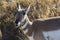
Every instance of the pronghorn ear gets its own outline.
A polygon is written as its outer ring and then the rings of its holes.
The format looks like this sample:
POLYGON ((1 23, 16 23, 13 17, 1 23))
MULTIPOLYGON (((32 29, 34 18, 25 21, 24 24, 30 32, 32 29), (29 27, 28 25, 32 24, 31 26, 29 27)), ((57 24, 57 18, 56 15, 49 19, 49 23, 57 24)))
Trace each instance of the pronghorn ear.
POLYGON ((19 3, 17 3, 17 9, 21 9, 21 7, 19 3))
POLYGON ((26 15, 30 10, 31 5, 29 5, 26 11, 26 15))

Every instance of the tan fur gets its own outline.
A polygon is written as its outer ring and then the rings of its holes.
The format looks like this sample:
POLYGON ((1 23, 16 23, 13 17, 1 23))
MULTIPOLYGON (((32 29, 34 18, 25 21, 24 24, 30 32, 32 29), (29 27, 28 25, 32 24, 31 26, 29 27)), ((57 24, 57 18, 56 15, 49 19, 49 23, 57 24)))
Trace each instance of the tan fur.
POLYGON ((28 33, 29 37, 30 36, 34 33, 34 40, 45 40, 44 36, 43 35, 43 31, 49 31, 56 30, 60 29, 60 17, 52 17, 50 18, 42 19, 38 19, 34 21, 33 20, 32 26, 29 22, 30 27, 28 33))

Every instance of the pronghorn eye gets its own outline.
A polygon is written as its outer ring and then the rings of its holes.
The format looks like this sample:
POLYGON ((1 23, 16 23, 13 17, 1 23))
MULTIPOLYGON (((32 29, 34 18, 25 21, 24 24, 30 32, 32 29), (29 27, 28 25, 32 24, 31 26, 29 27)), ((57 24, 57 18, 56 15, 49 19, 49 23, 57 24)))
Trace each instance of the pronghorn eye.
POLYGON ((22 14, 25 15, 25 13, 22 14))
POLYGON ((25 11, 23 11, 23 15, 25 15, 25 11))

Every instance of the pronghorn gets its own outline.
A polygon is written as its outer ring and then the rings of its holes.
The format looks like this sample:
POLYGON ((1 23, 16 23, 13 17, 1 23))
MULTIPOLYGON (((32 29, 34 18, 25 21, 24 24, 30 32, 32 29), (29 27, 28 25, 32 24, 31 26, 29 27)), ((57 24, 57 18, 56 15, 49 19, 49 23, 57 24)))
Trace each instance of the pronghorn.
MULTIPOLYGON (((31 36, 33 38, 33 40, 46 40, 44 36, 45 34, 43 35, 43 32, 49 32, 49 31, 54 31, 60 29, 60 17, 52 17, 52 18, 46 18, 46 19, 37 19, 32 22, 29 21, 27 14, 29 11, 30 10, 30 7, 31 5, 30 4, 26 11, 26 9, 21 9, 20 4, 18 9, 16 13, 16 21, 15 22, 16 23, 16 27, 19 27, 24 30, 23 31, 26 34, 27 33, 28 36, 31 36), (22 25, 24 25, 22 26, 22 25)), ((48 40, 50 40, 49 38, 49 35, 46 38, 48 38, 48 40)), ((31 38, 30 40, 32 40, 31 38)), ((29 37, 30 38, 30 37, 29 37)), ((52 39, 51 40, 52 40, 52 39)))
MULTIPOLYGON (((32 22, 30 22, 29 18, 27 17, 27 13, 29 12, 30 8, 31 5, 30 4, 28 8, 25 9, 21 9, 20 5, 17 4, 17 11, 16 11, 16 21, 15 22, 16 27, 20 27, 20 29, 23 29, 24 31, 23 32, 26 34, 29 29, 31 31, 32 28, 31 28, 32 22), (23 24, 23 27, 20 27, 22 23, 23 24), (25 29, 27 29, 25 30, 25 29)), ((30 38, 31 38, 31 37, 30 38)), ((33 39, 33 38, 32 39, 33 39)))

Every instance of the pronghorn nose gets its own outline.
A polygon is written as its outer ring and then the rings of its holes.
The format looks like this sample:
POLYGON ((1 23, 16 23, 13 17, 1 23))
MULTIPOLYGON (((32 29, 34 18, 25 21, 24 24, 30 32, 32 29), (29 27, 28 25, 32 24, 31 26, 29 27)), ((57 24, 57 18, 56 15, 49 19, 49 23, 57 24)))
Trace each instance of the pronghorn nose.
POLYGON ((15 26, 18 26, 18 22, 16 20, 15 22, 15 26))
POLYGON ((14 25, 19 26, 20 26, 20 22, 19 22, 14 25))

